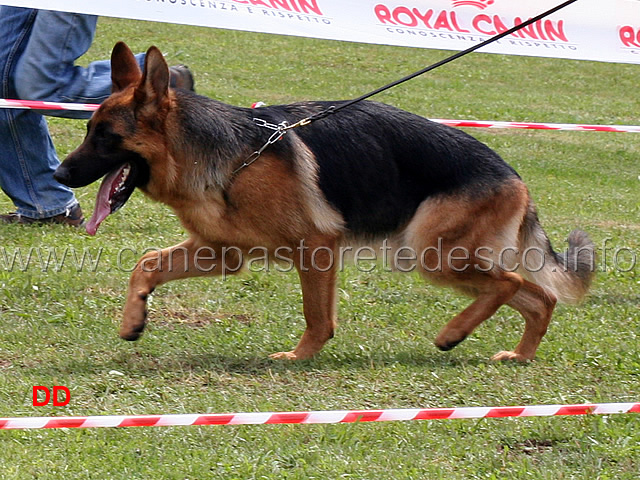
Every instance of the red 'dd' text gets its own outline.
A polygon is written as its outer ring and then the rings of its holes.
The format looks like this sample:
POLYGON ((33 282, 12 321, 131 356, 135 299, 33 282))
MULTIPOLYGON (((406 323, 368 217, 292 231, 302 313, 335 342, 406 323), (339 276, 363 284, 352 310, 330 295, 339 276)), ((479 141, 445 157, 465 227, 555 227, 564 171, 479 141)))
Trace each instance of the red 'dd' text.
POLYGON ((33 406, 39 406, 37 407, 45 406, 52 402, 52 406, 64 406, 68 405, 71 399, 70 390, 64 386, 53 386, 51 390, 45 386, 33 386, 33 406), (62 400, 59 395, 60 392, 64 392, 64 397, 62 400))

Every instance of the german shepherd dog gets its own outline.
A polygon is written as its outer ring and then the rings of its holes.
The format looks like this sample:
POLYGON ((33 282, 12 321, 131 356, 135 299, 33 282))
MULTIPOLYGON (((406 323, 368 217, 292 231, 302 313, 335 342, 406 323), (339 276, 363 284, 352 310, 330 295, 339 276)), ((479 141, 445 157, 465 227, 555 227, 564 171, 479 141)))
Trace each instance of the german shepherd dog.
POLYGON ((171 206, 190 235, 186 242, 142 256, 131 277, 119 336, 136 341, 145 327, 147 298, 157 286, 172 280, 205 275, 221 275, 239 270, 219 264, 224 256, 228 265, 240 266, 257 246, 296 266, 300 278, 306 329, 294 350, 272 354, 271 358, 307 359, 319 352, 336 328, 336 280, 339 254, 344 245, 368 245, 382 241, 401 260, 413 259, 420 274, 434 283, 449 286, 473 298, 473 303, 447 323, 434 342, 443 351, 454 347, 505 304, 520 312, 526 321, 522 338, 514 350, 494 354, 493 360, 532 360, 545 333, 557 301, 576 303, 587 293, 593 274, 594 246, 585 233, 575 229, 570 235, 568 252, 556 254, 543 230, 526 187, 518 174, 488 147, 463 132, 381 103, 362 101, 311 124, 290 130, 245 168, 238 168, 275 133, 254 121, 255 116, 272 125, 307 117, 343 102, 306 102, 251 109, 232 106, 190 92, 169 87, 170 72, 161 52, 155 46, 148 49, 144 71, 139 68, 130 49, 122 41, 114 46, 111 60, 113 93, 90 118, 86 139, 58 168, 54 178, 71 187, 82 187, 104 177, 87 231, 93 235, 101 221, 124 204, 136 187, 152 199, 171 206))

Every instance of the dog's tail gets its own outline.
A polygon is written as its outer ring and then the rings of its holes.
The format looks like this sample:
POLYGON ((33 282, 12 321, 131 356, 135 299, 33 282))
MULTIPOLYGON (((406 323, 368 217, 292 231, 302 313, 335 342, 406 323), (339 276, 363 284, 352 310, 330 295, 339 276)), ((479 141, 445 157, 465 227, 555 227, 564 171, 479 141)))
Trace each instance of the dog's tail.
POLYGON ((528 209, 520 229, 520 267, 518 271, 527 279, 541 286, 556 296, 559 302, 576 304, 586 295, 595 273, 595 246, 586 233, 580 230, 575 230, 571 232, 568 238, 569 249, 563 253, 558 253, 553 250, 551 243, 539 222, 535 206, 530 199, 528 209))

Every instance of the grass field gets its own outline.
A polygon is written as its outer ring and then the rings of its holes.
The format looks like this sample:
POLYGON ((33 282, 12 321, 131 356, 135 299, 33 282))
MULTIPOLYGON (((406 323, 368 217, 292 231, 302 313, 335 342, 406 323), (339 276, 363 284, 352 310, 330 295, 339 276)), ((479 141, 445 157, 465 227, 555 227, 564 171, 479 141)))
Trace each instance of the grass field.
MULTIPOLYGON (((563 249, 566 236, 574 226, 588 230, 600 250, 599 271, 591 296, 579 307, 559 306, 534 363, 490 363, 491 354, 516 346, 524 321, 506 307, 452 352, 442 353, 431 344, 440 327, 469 302, 450 291, 426 285, 418 278, 346 269, 339 281, 340 325, 336 336, 314 360, 292 364, 267 360, 268 353, 293 347, 304 327, 296 274, 250 272, 227 280, 200 279, 166 285, 154 292, 148 330, 138 343, 120 341, 117 328, 130 268, 146 248, 171 246, 186 236, 172 212, 136 193, 123 210, 107 220, 95 238, 69 228, 0 226, 0 416, 190 413, 325 409, 405 408, 640 401, 640 272, 637 258, 640 242, 640 137, 636 134, 523 131, 475 131, 468 131, 499 152, 524 177, 538 205, 541 221, 557 249, 563 249), (67 407, 32 407, 31 393, 33 385, 65 385, 73 396, 67 407), (47 267, 49 252, 57 255, 47 267)), ((469 420, 314 426, 186 427, 37 431, 0 431, 0 477, 4 479, 46 478, 105 479, 340 479, 636 479, 640 470, 640 418, 635 415, 587 417, 469 420)), ((194 70, 199 93, 242 106, 260 100, 270 104, 299 100, 352 98, 444 57, 446 52, 343 43, 102 18, 96 41, 84 61, 107 57, 116 40, 126 40, 135 52, 156 43, 172 63, 186 63, 194 70)), ((429 117, 580 123, 639 124, 638 66, 474 54, 375 98, 429 117)), ((61 159, 81 142, 86 127, 83 121, 51 119, 50 126, 61 159)), ((96 185, 76 191, 86 213, 92 211, 96 185)), ((1 211, 13 208, 7 197, 0 198, 1 211)))

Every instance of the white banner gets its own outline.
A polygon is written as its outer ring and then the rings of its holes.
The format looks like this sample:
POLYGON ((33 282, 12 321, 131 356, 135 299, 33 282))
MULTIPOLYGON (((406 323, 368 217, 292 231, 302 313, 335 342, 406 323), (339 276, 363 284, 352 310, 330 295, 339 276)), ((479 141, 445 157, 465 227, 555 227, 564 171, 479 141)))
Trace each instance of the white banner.
MULTIPOLYGON (((463 50, 559 4, 561 0, 260 0, 0 0, 5 5, 50 9, 125 18, 327 39, 436 49, 463 50)), ((640 63, 640 0, 579 0, 568 7, 485 48, 482 52, 625 63, 640 63)))

